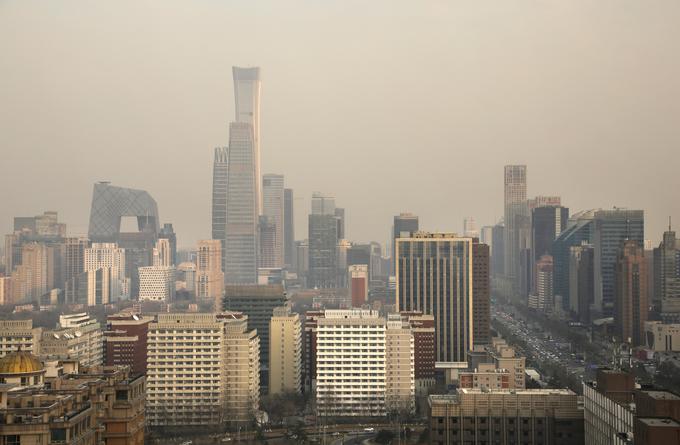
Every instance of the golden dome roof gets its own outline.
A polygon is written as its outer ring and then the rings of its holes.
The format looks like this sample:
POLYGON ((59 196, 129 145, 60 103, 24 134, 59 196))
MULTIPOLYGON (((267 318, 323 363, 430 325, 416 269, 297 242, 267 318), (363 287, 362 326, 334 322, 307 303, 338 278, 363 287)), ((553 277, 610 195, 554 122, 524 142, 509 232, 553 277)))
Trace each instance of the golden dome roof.
POLYGON ((29 352, 21 350, 9 353, 4 357, 0 359, 0 374, 11 374, 34 373, 40 372, 44 370, 44 366, 34 355, 29 352))

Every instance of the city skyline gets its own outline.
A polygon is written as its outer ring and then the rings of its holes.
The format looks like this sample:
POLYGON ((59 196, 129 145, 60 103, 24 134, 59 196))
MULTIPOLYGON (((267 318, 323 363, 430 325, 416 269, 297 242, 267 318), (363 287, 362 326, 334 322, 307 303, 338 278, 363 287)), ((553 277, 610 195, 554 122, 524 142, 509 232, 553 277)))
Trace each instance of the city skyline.
POLYGON ((60 19, 44 23, 33 11, 31 1, 5 4, 0 15, 0 37, 33 35, 31 42, 52 48, 55 54, 93 53, 90 67, 103 64, 104 70, 78 70, 82 62, 69 56, 55 64, 51 51, 44 59, 21 58, 23 38, 2 38, 4 83, 0 90, 3 99, 0 135, 5 172, 0 179, 0 186, 20 193, 0 210, 0 230, 9 233, 13 215, 33 214, 44 209, 58 210, 75 235, 86 233, 89 196, 93 182, 108 180, 119 186, 147 190, 157 199, 163 221, 173 221, 182 248, 210 236, 210 187, 212 148, 227 141, 227 122, 234 120, 231 66, 260 66, 262 71, 262 173, 285 174, 288 187, 296 190, 296 240, 305 238, 309 197, 315 189, 333 193, 347 210, 348 231, 355 240, 387 242, 392 215, 407 211, 419 215, 425 230, 461 230, 464 216, 473 216, 480 227, 497 222, 502 206, 499 172, 505 164, 525 163, 529 170, 528 194, 561 195, 564 205, 575 211, 616 206, 646 210, 646 238, 659 242, 669 215, 680 221, 678 208, 666 209, 678 184, 672 168, 680 159, 672 115, 677 99, 678 61, 665 55, 678 32, 673 25, 680 11, 673 3, 645 9, 647 21, 635 21, 640 8, 572 2, 570 7, 515 5, 524 21, 507 23, 508 7, 441 5, 433 11, 414 11, 411 6, 397 5, 390 12, 398 24, 415 14, 418 31, 432 21, 432 30, 406 35, 405 46, 390 44, 399 34, 391 21, 378 15, 380 2, 367 8, 366 17, 353 17, 329 4, 330 11, 362 28, 372 18, 389 39, 366 39, 365 30, 345 41, 320 32, 325 9, 313 4, 304 11, 309 21, 295 29, 298 19, 272 5, 283 32, 275 43, 268 34, 238 47, 223 43, 249 26, 262 33, 273 18, 246 4, 231 12, 225 7, 203 5, 193 17, 204 30, 183 43, 177 55, 172 31, 180 19, 180 12, 163 11, 151 28, 158 41, 122 39, 120 21, 132 20, 132 37, 151 11, 142 8, 140 17, 108 15, 86 5, 73 17, 68 7, 49 5, 44 12, 60 19), (280 49, 298 43, 304 32, 320 35, 317 43, 283 61, 280 49), (127 69, 128 57, 143 57, 152 43, 154 52, 134 74, 127 69), (420 157, 437 157, 438 163, 412 164, 409 154, 416 140, 420 157), (40 193, 27 171, 39 172, 44 181, 60 184, 40 193), (426 68, 432 78, 419 94, 411 82, 426 68), (526 66, 496 55, 506 48, 526 61, 526 66), (568 27, 590 22, 587 35, 564 33, 568 27), (399 182, 399 178, 428 171, 417 184, 399 182), (579 56, 561 64, 553 48, 579 56), (364 197, 369 186, 383 205, 373 206, 364 197), (639 170, 632 180, 620 174, 633 162, 639 170), (466 190, 472 185, 476 193, 449 197, 449 190, 466 190), (335 168, 354 158, 351 181, 345 168, 335 168), (493 40, 479 40, 494 26, 499 32, 493 40), (467 162, 465 171, 449 174, 462 158, 467 162), (563 33, 545 36, 544 27, 558 27, 563 33), (355 97, 365 97, 365 107, 354 107, 355 97), (434 47, 421 55, 424 39, 434 47), (219 20, 227 24, 224 31, 214 31, 219 20), (326 92, 328 83, 334 83, 338 93, 326 92), (452 40, 458 42, 447 54, 442 53, 452 40), (175 65, 189 56, 195 64, 175 65), (546 44, 534 43, 538 35, 547 38, 546 44), (427 56, 439 61, 436 70, 427 56), (478 32, 466 22, 481 26, 478 32), (74 157, 80 168, 72 169, 74 157), (611 15, 621 20, 604 20, 611 15))

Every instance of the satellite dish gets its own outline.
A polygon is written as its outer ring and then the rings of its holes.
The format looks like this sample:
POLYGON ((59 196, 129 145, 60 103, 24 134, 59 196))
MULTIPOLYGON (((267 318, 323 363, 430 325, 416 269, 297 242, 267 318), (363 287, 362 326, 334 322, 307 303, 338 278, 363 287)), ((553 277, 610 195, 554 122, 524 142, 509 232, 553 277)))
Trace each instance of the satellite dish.
POLYGON ((76 337, 80 337, 82 336, 82 332, 78 331, 74 331, 76 332, 74 333, 76 337))
POLYGON ((56 339, 59 339, 60 337, 57 333, 53 333, 53 337, 56 339))
POLYGON ((132 318, 137 321, 139 320, 139 317, 135 314, 134 315, 133 313, 132 318))

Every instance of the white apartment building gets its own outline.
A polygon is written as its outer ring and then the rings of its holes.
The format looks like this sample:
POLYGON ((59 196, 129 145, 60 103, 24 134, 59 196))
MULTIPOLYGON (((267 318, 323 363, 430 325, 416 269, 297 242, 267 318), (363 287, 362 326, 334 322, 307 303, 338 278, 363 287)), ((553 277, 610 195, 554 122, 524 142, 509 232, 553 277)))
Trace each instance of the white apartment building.
POLYGON ((397 326, 396 319, 389 322, 375 311, 358 309, 343 310, 325 310, 324 317, 317 320, 317 380, 316 393, 319 416, 355 416, 366 417, 383 416, 393 409, 397 400, 400 405, 411 406, 415 392, 414 373, 413 340, 408 325, 397 326))
POLYGON ((33 328, 33 321, 29 319, 27 320, 6 320, 0 321, 0 357, 4 357, 6 354, 20 350, 30 352, 35 355, 39 354, 40 337, 42 333, 42 328, 33 328))
POLYGON ((60 315, 58 328, 51 330, 43 331, 40 343, 40 355, 45 358, 74 359, 84 366, 95 366, 103 364, 103 333, 99 322, 91 318, 85 313, 60 315))
POLYGON ((116 243, 93 243, 92 247, 84 249, 84 271, 95 271, 99 269, 109 270, 110 288, 110 301, 129 299, 129 283, 125 276, 125 249, 119 248, 116 243))
POLYGON ((247 318, 239 313, 202 313, 198 314, 161 314, 149 325, 148 340, 147 403, 146 407, 148 424, 152 426, 184 426, 217 425, 226 421, 244 421, 252 415, 259 405, 259 339, 254 330, 247 331, 247 318))
POLYGON ((139 268, 139 300, 161 301, 162 302, 174 300, 175 294, 175 284, 176 272, 174 267, 170 266, 150 266, 139 268))

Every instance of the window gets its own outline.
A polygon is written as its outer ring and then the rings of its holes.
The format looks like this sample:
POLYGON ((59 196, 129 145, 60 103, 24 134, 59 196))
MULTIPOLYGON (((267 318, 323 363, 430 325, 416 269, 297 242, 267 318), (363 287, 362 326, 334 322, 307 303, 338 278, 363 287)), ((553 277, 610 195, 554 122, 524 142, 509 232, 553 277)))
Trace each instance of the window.
POLYGON ((57 443, 62 442, 66 442, 66 430, 63 428, 58 428, 56 429, 52 429, 50 430, 51 436, 51 442, 55 442, 57 443))
POLYGON ((10 435, 5 437, 6 441, 5 442, 6 445, 20 445, 20 436, 16 435, 10 435))

